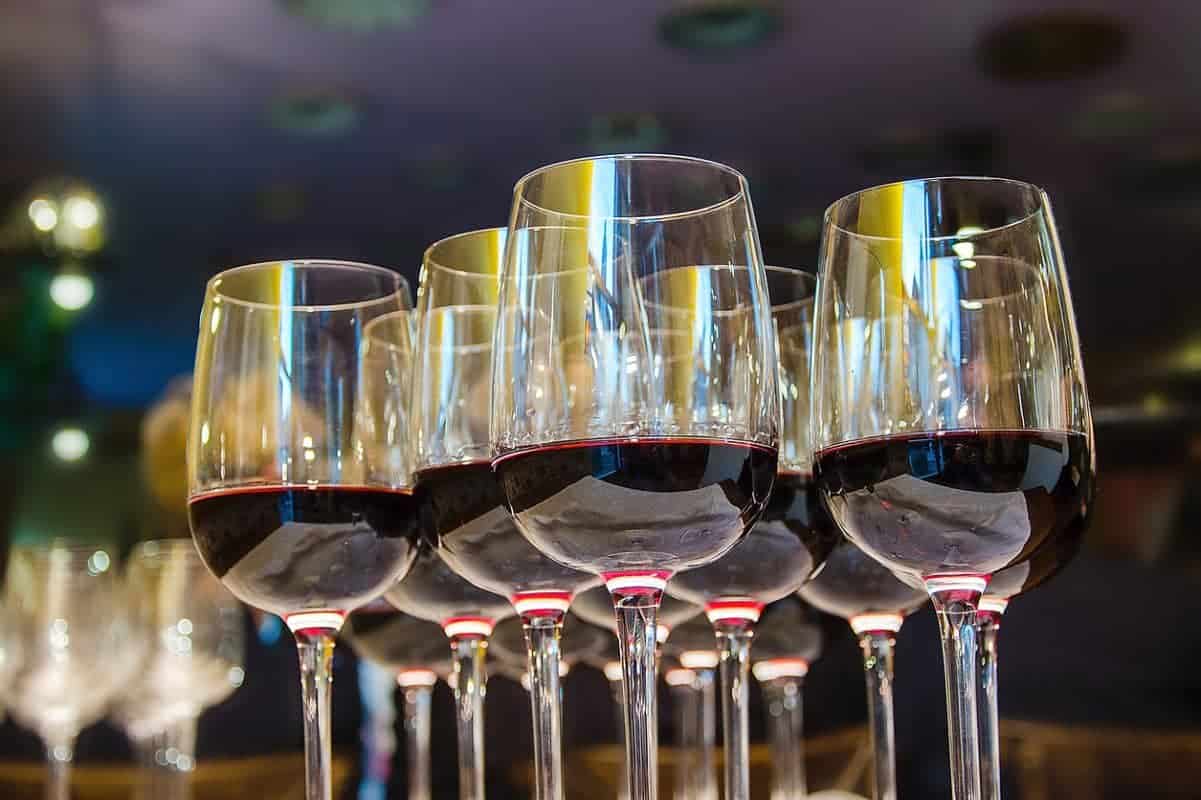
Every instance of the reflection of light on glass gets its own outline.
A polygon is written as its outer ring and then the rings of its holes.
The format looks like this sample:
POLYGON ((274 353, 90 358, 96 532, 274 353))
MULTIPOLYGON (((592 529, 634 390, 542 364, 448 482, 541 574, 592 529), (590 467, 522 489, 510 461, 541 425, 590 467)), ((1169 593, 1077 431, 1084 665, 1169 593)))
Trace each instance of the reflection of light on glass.
POLYGON ((90 229, 98 224, 100 217, 100 209, 98 203, 90 197, 79 195, 67 197, 63 207, 65 218, 69 223, 82 230, 90 229))
POLYGON ((192 634, 193 630, 193 624, 190 619, 182 618, 176 622, 176 628, 181 635, 187 636, 192 634))
POLYGON ((304 451, 304 460, 307 462, 313 462, 316 458, 316 454, 314 450, 309 449, 304 451))
POLYGON ((90 440, 85 432, 77 428, 62 428, 55 433, 51 441, 52 450, 56 457, 63 461, 71 462, 78 461, 86 455, 90 446, 90 440))
POLYGON ((39 197, 33 200, 28 207, 28 215, 35 228, 42 232, 50 232, 58 223, 58 214, 54 205, 48 199, 39 197))
POLYGON ((961 258, 959 262, 959 266, 964 269, 974 269, 978 263, 976 261, 968 258, 961 258))
POLYGON ((944 387, 939 396, 943 399, 948 399, 951 395, 951 391, 950 387, 944 387))
POLYGON ((210 319, 210 332, 214 334, 216 333, 220 322, 221 310, 219 306, 215 306, 210 319))
POLYGON ((313 438, 307 435, 302 438, 302 447, 310 449, 314 446, 313 438))
MULTIPOLYGON (((960 241, 952 245, 952 249, 960 259, 972 259, 975 254, 975 244, 969 241, 960 241)), ((985 232, 983 228, 978 226, 963 226, 956 231, 956 238, 963 239, 985 232)), ((961 266, 968 268, 974 267, 974 262, 968 267, 961 262, 961 266)))
POLYGON ((238 666, 234 666, 228 670, 227 677, 230 684, 235 687, 239 687, 243 684, 245 676, 244 668, 238 666))
POLYGON ((85 275, 66 273, 55 276, 50 283, 49 292, 54 303, 62 309, 74 311, 86 307, 94 297, 94 286, 91 278, 85 275))
POLYGON ((69 646, 70 641, 68 632, 69 628, 67 621, 61 618, 56 620, 52 623, 50 633, 48 639, 52 648, 60 650, 65 649, 69 646))
POLYGON ((94 575, 98 575, 107 571, 111 563, 109 555, 104 550, 96 550, 89 558, 87 564, 87 568, 90 574, 94 575))
POLYGON ((200 431, 200 439, 202 444, 208 444, 210 437, 210 427, 208 421, 202 423, 200 431))
POLYGON ((960 302, 961 307, 967 310, 973 311, 982 309, 984 305, 980 301, 961 299, 960 302))

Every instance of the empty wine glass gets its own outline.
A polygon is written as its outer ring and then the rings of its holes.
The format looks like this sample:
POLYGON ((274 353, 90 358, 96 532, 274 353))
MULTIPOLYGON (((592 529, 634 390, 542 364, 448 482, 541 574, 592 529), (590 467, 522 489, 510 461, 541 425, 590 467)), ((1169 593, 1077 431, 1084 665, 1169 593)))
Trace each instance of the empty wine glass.
POLYGON ((717 638, 722 684, 722 710, 725 756, 725 797, 746 800, 750 793, 749 674, 754 627, 764 606, 793 594, 821 565, 840 536, 831 525, 818 523, 825 518, 812 477, 812 451, 809 432, 809 389, 813 302, 816 278, 799 270, 768 267, 766 273, 776 335, 782 421, 777 479, 766 509, 748 534, 716 562, 677 573, 669 590, 672 594, 704 606, 717 638))
POLYGON ((46 794, 47 800, 68 800, 75 741, 80 731, 103 716, 107 704, 120 687, 121 669, 114 669, 128 649, 139 647, 129 620, 112 558, 104 547, 57 543, 45 545, 17 545, 11 551, 5 583, 5 605, 11 614, 12 633, 23 656, 13 677, 9 708, 16 721, 39 735, 46 747, 48 771, 46 794))
POLYGON ((244 638, 242 606, 205 567, 191 539, 166 539, 145 541, 135 547, 126 564, 126 590, 132 619, 147 644, 144 662, 119 699, 114 714, 136 744, 159 738, 152 761, 166 772, 160 789, 167 797, 185 800, 190 796, 190 774, 195 766, 196 723, 203 710, 224 701, 244 680, 244 638))
POLYGON ((752 671, 764 694, 769 740, 772 757, 772 800, 794 800, 807 796, 803 738, 803 682, 811 664, 820 657, 823 645, 821 629, 812 611, 808 609, 794 596, 779 601, 766 608, 757 623, 754 648, 755 658, 752 671))
POLYGON ((396 611, 389 603, 377 601, 350 615, 342 632, 359 656, 393 673, 402 693, 408 787, 407 797, 411 800, 427 800, 431 797, 430 738, 432 693, 438 678, 447 679, 451 670, 444 633, 439 625, 396 611))
POLYGON ((817 480, 836 523, 860 548, 908 581, 925 585, 938 613, 945 660, 953 793, 956 800, 980 797, 977 705, 977 603, 993 575, 1082 524, 1091 507, 1094 466, 1092 427, 1071 300, 1049 200, 1041 190, 1026 183, 988 178, 941 178, 909 181, 867 189, 837 201, 826 213, 821 250, 821 280, 815 323, 813 420, 817 480))
POLYGON ((663 589, 674 573, 715 560, 741 538, 764 507, 775 476, 779 415, 773 337, 762 261, 745 179, 727 166, 685 157, 632 155, 581 159, 537 169, 517 182, 500 287, 492 403, 493 463, 523 534, 540 550, 560 563, 603 577, 621 622, 631 799, 656 798, 655 615, 663 589))
POLYGON ((244 603, 282 617, 296 638, 301 670, 308 800, 331 800, 329 724, 332 658, 336 635, 348 613, 372 600, 402 576, 413 560, 416 547, 415 506, 406 462, 408 428, 401 414, 409 398, 411 349, 407 323, 370 329, 375 319, 410 307, 408 284, 393 271, 376 266, 325 261, 281 261, 233 268, 209 280, 201 316, 189 437, 189 518, 194 540, 208 568, 244 603))
POLYGON ((562 800, 562 715, 559 682, 562 622, 575 592, 599 581, 593 575, 557 563, 535 549, 518 530, 490 464, 489 424, 498 272, 504 249, 506 229, 488 229, 459 234, 432 244, 425 252, 419 288, 419 353, 414 384, 416 493, 431 527, 428 531, 446 564, 473 584, 509 599, 523 623, 527 657, 534 736, 535 795, 542 800, 562 800))
POLYGON ((1078 552, 1084 530, 1083 519, 1062 536, 1043 545, 1028 558, 993 574, 979 604, 977 618, 980 629, 979 640, 979 691, 983 694, 979 701, 982 794, 985 800, 1001 800, 1001 788, 998 696, 997 645, 1002 616, 1013 598, 1037 587, 1058 573, 1078 552))
MULTIPOLYGON (((423 547, 408 575, 386 593, 387 600, 398 609, 410 615, 439 625, 450 643, 453 668, 453 687, 456 700, 460 794, 462 800, 479 800, 484 797, 484 705, 487 678, 486 659, 489 639, 497 622, 513 615, 509 600, 473 585, 453 571, 431 547, 423 547)), ((432 525, 427 514, 423 514, 422 527, 432 525)))
POLYGON ((895 742, 893 696, 895 638, 906 616, 924 604, 929 596, 922 586, 911 586, 901 581, 886 567, 867 555, 849 540, 843 539, 830 555, 822 572, 800 590, 800 596, 817 609, 846 620, 858 638, 863 653, 869 727, 874 757, 873 796, 876 800, 894 800, 897 796, 895 769, 895 742))

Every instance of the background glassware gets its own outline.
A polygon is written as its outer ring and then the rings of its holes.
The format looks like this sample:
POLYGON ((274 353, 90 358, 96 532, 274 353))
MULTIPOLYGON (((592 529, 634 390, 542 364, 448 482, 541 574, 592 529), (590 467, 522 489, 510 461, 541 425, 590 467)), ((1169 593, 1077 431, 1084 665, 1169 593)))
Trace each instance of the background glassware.
POLYGON ((823 645, 821 629, 813 613, 794 597, 781 600, 765 609, 756 626, 755 643, 755 660, 752 671, 764 694, 772 761, 772 800, 793 800, 807 796, 803 734, 803 682, 811 664, 820 657, 823 645))
POLYGON ((740 538, 766 501, 775 474, 778 416, 774 353, 760 251, 745 180, 735 170, 710 162, 671 156, 614 156, 565 162, 535 170, 516 184, 499 301, 492 407, 493 462, 523 533, 543 552, 560 562, 604 577, 620 616, 632 799, 657 797, 654 610, 672 573, 714 560, 740 538))
POLYGON ((1079 551, 1084 528, 1082 519, 1071 531, 1041 547, 1027 559, 993 574, 979 605, 977 616, 979 628, 979 708, 982 796, 988 800, 1001 800, 1001 766, 999 733, 997 640, 1002 616, 1013 598, 1039 586, 1059 572, 1079 551))
POLYGON ((873 793, 874 800, 896 800, 894 711, 893 694, 895 637, 905 617, 923 605, 928 597, 926 589, 903 583, 886 567, 867 555, 849 540, 843 539, 830 555, 823 570, 799 592, 800 597, 817 609, 847 620, 858 639, 863 653, 869 723, 874 758, 873 793))
POLYGON ((386 598, 391 604, 407 614, 439 625, 450 643, 453 666, 453 685, 456 701, 460 794, 462 800, 477 800, 484 797, 485 760, 484 755, 484 705, 487 679, 486 658, 489 639, 496 622, 512 615, 512 609, 507 599, 475 586, 454 572, 432 548, 424 547, 406 578, 387 591, 386 598))
POLYGON ((719 794, 715 764, 716 742, 716 671, 719 661, 716 638, 708 619, 699 614, 673 627, 663 647, 664 652, 676 660, 687 674, 687 682, 682 675, 673 685, 673 695, 682 706, 679 710, 680 739, 677 745, 682 751, 682 762, 675 794, 703 800, 717 800, 719 794))
MULTIPOLYGON (((581 663, 592 663, 596 658, 610 649, 611 635, 602 630, 579 619, 570 622, 570 614, 563 626, 559 642, 560 660, 559 674, 561 678, 567 676, 574 667, 581 663)), ((532 691, 533 684, 528 671, 529 664, 524 621, 517 617, 501 621, 494 629, 490 642, 490 649, 496 660, 506 667, 505 674, 521 683, 527 691, 532 691)))
POLYGON ((75 741, 81 730, 101 718, 124 673, 119 666, 127 650, 140 647, 130 623, 112 557, 103 547, 53 543, 46 545, 17 545, 11 549, 5 582, 5 606, 10 614, 11 632, 23 656, 11 682, 9 709, 17 722, 38 734, 46 748, 48 772, 45 795, 50 800, 67 800, 70 793, 70 771, 75 741))
POLYGON ((189 439, 189 522, 205 565, 243 602, 283 617, 295 636, 300 658, 305 723, 307 796, 310 800, 330 800, 330 666, 336 634, 348 613, 376 597, 403 575, 414 557, 416 537, 403 412, 409 396, 412 355, 410 321, 371 325, 378 318, 410 307, 409 288, 398 274, 380 267, 327 261, 284 261, 238 267, 217 275, 208 283, 200 323, 189 439))
POLYGON ((575 592, 598 581, 593 575, 561 565, 536 550, 519 532, 491 467, 489 425, 498 274, 505 241, 506 229, 488 229, 459 234, 432 244, 425 252, 419 289, 419 359, 414 382, 416 491, 442 559, 455 571, 474 584, 509 599, 522 620, 528 644, 527 664, 534 735, 535 795, 543 800, 562 799, 562 715, 559 682, 562 621, 575 592))
POLYGON ((799 270, 768 267, 766 272, 776 337, 782 423, 777 479, 766 509, 747 535, 717 561, 676 574, 669 592, 704 607, 717 637, 722 683, 722 710, 725 757, 725 796, 745 800, 750 793, 749 689, 751 652, 755 625, 764 606, 793 594, 821 565, 840 536, 825 516, 811 474, 813 456, 809 432, 809 389, 813 302, 816 278, 799 270))
POLYGON ((142 640, 147 643, 143 664, 120 697, 115 714, 136 744, 155 748, 148 760, 162 769, 166 781, 155 783, 156 795, 176 800, 190 798, 190 775, 195 765, 196 724, 203 710, 223 701, 243 683, 245 642, 242 605, 206 569, 191 539, 148 540, 135 547, 126 564, 125 585, 132 623, 140 629, 142 640))
POLYGON ((990 576, 1063 535, 1089 513, 1094 468, 1092 428, 1071 301, 1049 201, 1041 190, 1021 182, 981 178, 941 178, 903 182, 867 189, 837 201, 826 213, 821 250, 822 279, 815 326, 813 419, 818 480, 838 526, 866 552, 908 580, 924 582, 939 615, 946 669, 953 794, 959 800, 980 796, 976 700, 976 606, 990 576))
MULTIPOLYGON (((342 632, 359 656, 393 673, 402 692, 404 707, 403 712, 406 747, 407 797, 413 800, 428 800, 431 796, 430 741, 432 692, 438 678, 448 679, 451 669, 444 633, 439 625, 397 611, 385 602, 377 601, 349 616, 342 632)), ((386 751, 380 757, 391 757, 386 751)))

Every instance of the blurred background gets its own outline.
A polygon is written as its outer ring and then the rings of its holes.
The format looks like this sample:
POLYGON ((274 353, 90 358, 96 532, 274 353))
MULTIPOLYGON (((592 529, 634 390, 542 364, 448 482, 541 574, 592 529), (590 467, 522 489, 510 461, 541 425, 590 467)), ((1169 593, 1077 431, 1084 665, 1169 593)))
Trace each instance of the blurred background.
MULTIPOLYGON (((687 153, 730 163, 749 176, 767 262, 814 268, 823 208, 850 190, 899 178, 952 174, 1002 175, 1039 183, 1054 202, 1069 267, 1097 427, 1100 473, 1098 509, 1081 554, 1054 582, 1015 602, 1005 618, 1000 677, 1009 797, 1196 797, 1201 788, 1201 646, 1193 636, 1201 609, 1201 427, 1196 398, 1201 387, 1201 272, 1194 267, 1201 226, 1201 5, 1163 0, 1052 3, 1020 0, 824 3, 701 0, 577 3, 548 0, 0 0, 0 539, 5 545, 64 537, 106 542, 119 554, 143 539, 187 535, 183 455, 187 387, 204 283, 216 270, 242 263, 290 257, 338 257, 392 266, 412 281, 425 245, 447 234, 506 223, 513 181, 540 164, 586 154, 635 151, 687 153)), ((299 754, 301 735, 294 646, 270 619, 255 618, 248 641, 244 685, 201 720, 198 758, 214 763, 299 754)), ((948 796, 940 661, 933 615, 926 609, 900 632, 897 664, 899 775, 905 796, 948 796)), ((829 623, 827 653, 807 678, 806 730, 833 765, 811 778, 811 789, 828 787, 863 732, 864 704, 859 649, 843 623, 829 623)), ((526 796, 523 766, 529 757, 528 704, 520 687, 499 679, 488 689, 490 786, 495 797, 526 796)), ((567 680, 568 756, 594 767, 614 728, 604 677, 583 668, 567 680)), ((356 793, 361 728, 367 717, 350 648, 341 649, 335 708, 346 798, 356 793)), ((31 793, 41 771, 39 741, 9 721, 0 726, 0 784, 31 793)), ((456 796, 450 693, 442 686, 434 701, 435 794, 456 796)), ((76 754, 80 768, 118 769, 131 757, 118 729, 104 724, 85 731, 76 754)), ((609 796, 591 781, 580 780, 579 796, 609 796)), ((392 780, 402 797, 403 763, 392 780)))

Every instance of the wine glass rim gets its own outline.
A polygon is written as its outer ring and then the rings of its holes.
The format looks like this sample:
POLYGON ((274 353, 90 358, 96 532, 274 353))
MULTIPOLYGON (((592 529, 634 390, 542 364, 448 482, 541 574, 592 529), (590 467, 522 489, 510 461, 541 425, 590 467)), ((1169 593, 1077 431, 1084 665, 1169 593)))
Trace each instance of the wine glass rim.
POLYGON ((426 336, 427 330, 425 324, 427 315, 440 314, 454 315, 465 314, 488 314, 496 318, 498 311, 497 306, 482 304, 452 304, 431 309, 421 316, 420 324, 419 341, 423 352, 436 351, 441 351, 468 353, 491 351, 493 344, 490 337, 487 341, 470 344, 454 344, 446 345, 439 343, 429 343, 426 336))
POLYGON ((376 329, 386 322, 394 319, 406 317, 411 319, 419 313, 413 308, 406 308, 393 311, 374 317, 363 326, 363 337, 369 342, 399 352, 406 352, 412 349, 411 341, 407 346, 376 335, 376 329))
POLYGON ((290 311, 305 312, 339 311, 371 307, 380 304, 391 302, 399 298, 405 301, 404 311, 411 307, 411 297, 408 282, 401 274, 389 268, 362 262, 333 259, 307 258, 303 259, 280 259, 258 262, 231 267, 216 274, 208 281, 207 292, 223 302, 244 307, 266 309, 286 309, 290 311), (221 291, 221 284, 224 278, 284 264, 305 268, 322 267, 377 274, 394 281, 392 291, 362 300, 328 304, 307 304, 275 303, 246 299, 221 291))
POLYGON ((971 182, 1005 184, 1034 192, 1040 199, 1039 205, 1017 219, 996 226, 984 227, 963 235, 957 233, 924 237, 924 241, 934 242, 947 241, 970 241, 976 238, 991 235, 1004 230, 1024 224, 1044 211, 1047 201, 1046 192, 1038 185, 1018 179, 987 176, 955 175, 939 176, 898 180, 862 188, 841 197, 829 205, 823 215, 824 225, 849 236, 866 240, 885 241, 898 241, 907 237, 865 234, 849 230, 833 221, 834 210, 850 201, 870 193, 898 186, 928 184, 943 182, 971 182))
POLYGON ((816 287, 818 279, 815 273, 802 268, 787 267, 776 265, 764 265, 765 273, 772 273, 793 276, 799 278, 813 288, 814 294, 801 298, 771 305, 771 310, 773 314, 794 309, 807 305, 814 305, 816 296, 816 287))
POLYGON ((584 156, 543 165, 523 175, 514 185, 514 195, 519 203, 544 214, 564 218, 609 220, 632 223, 670 221, 709 214, 735 203, 748 195, 746 178, 742 173, 730 166, 713 160, 686 155, 653 153, 622 153, 614 154, 584 156), (525 197, 524 188, 533 179, 551 171, 572 165, 600 161, 657 161, 678 162, 710 167, 735 178, 739 186, 738 191, 723 199, 702 207, 675 212, 641 215, 586 214, 553 210, 533 202, 525 197))
POLYGON ((458 240, 491 234, 503 233, 507 235, 509 228, 502 226, 496 226, 465 231, 441 238, 428 245, 423 254, 422 265, 426 267, 434 267, 446 272, 478 280, 491 281, 495 283, 499 281, 499 271, 491 273, 482 273, 477 271, 467 270, 445 264, 434 257, 435 251, 450 243, 458 240))

